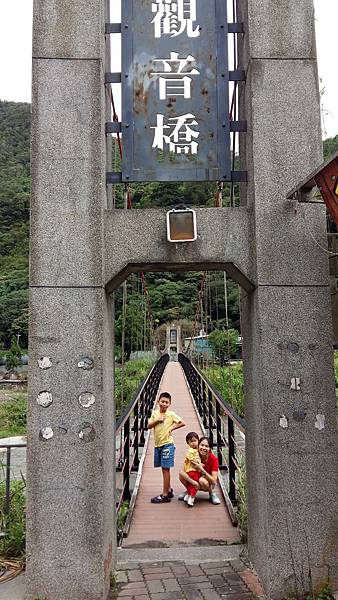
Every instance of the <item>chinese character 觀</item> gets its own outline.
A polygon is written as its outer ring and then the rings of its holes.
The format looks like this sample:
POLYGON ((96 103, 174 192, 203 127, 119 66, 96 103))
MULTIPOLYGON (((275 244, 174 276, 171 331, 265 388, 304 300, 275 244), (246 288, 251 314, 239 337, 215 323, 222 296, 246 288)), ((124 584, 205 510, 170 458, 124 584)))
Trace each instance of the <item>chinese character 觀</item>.
POLYGON ((156 14, 153 20, 155 31, 155 38, 160 38, 164 35, 168 35, 171 37, 177 37, 186 31, 188 37, 198 37, 200 34, 200 30, 198 26, 194 27, 193 25, 197 17, 196 4, 196 0, 155 0, 152 4, 152 12, 156 14))

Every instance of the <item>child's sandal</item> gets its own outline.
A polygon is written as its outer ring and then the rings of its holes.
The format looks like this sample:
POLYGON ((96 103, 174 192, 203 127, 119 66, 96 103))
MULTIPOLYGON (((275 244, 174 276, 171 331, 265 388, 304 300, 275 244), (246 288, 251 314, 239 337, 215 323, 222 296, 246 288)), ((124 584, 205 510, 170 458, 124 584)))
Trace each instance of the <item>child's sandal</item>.
POLYGON ((163 496, 161 493, 161 495, 151 498, 151 503, 159 504, 162 503, 167 503, 171 501, 171 499, 168 494, 168 496, 163 496))

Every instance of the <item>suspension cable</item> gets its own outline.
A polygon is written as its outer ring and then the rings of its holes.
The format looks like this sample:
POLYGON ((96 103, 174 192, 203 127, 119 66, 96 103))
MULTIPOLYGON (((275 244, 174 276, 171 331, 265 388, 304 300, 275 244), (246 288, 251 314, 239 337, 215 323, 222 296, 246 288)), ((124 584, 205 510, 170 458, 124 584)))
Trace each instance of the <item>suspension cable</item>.
POLYGON ((201 301, 203 297, 204 290, 207 272, 205 271, 203 274, 201 282, 199 291, 198 292, 198 299, 196 304, 196 308, 194 321, 193 325, 192 332, 186 352, 186 353, 190 353, 189 352, 193 337, 195 337, 198 321, 201 311, 201 301))

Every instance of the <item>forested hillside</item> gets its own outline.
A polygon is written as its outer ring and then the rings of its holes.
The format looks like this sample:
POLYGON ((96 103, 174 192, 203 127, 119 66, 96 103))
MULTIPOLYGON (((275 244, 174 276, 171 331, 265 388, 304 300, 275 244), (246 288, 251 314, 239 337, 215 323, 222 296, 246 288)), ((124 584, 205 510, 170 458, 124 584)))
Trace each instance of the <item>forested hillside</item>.
MULTIPOLYGON (((20 347, 27 347, 28 253, 30 178, 29 159, 30 104, 25 104, 0 101, 0 299, 0 347, 8 348, 12 336, 20 332, 20 347)), ((190 323, 194 319, 197 297, 202 277, 200 273, 164 274, 147 274, 147 283, 156 325, 160 325, 171 319, 182 319, 190 323)), ((133 185, 133 204, 134 208, 153 207, 167 207, 182 203, 189 205, 213 205, 216 188, 215 183, 180 183, 174 184, 153 183, 133 185)), ((223 326, 225 317, 223 280, 220 274, 210 276, 208 283, 209 308, 213 319, 223 326)), ((128 280, 128 301, 126 315, 127 323, 126 336, 132 338, 134 325, 141 319, 139 285, 136 278, 128 280)), ((237 287, 230 283, 228 291, 229 299, 229 316, 230 326, 239 327, 238 301, 237 287)), ((338 149, 338 136, 324 141, 324 151, 326 157, 338 149)), ((117 299, 117 339, 120 335, 122 318, 121 313, 121 293, 117 299)), ((120 187, 117 191, 116 204, 121 207, 122 199, 122 192, 120 187)), ((224 205, 229 197, 229 188, 225 187, 224 205)))
POLYGON ((8 347, 12 335, 21 332, 21 346, 27 344, 28 256, 29 217, 30 181, 29 147, 30 125, 30 104, 0 102, 0 343, 8 347))

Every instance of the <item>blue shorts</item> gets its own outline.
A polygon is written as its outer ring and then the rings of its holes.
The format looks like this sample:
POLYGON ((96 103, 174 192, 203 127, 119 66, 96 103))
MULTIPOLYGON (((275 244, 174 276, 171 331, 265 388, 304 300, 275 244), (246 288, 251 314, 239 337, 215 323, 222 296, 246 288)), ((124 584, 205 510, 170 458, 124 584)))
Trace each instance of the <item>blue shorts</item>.
POLYGON ((174 467, 174 460, 175 448, 174 444, 170 443, 164 445, 160 447, 154 447, 154 467, 158 467, 169 468, 174 467))

